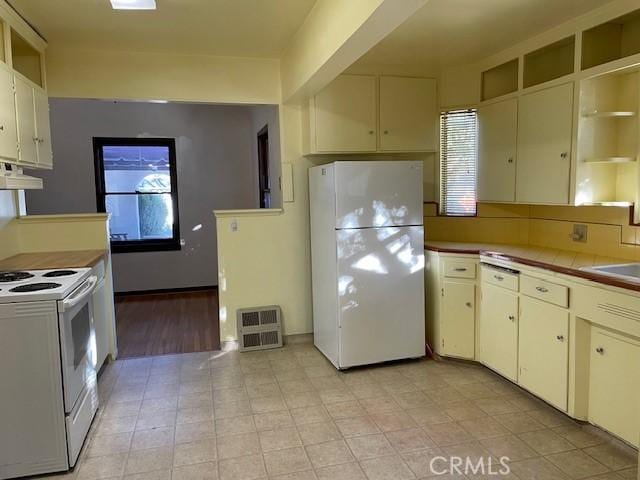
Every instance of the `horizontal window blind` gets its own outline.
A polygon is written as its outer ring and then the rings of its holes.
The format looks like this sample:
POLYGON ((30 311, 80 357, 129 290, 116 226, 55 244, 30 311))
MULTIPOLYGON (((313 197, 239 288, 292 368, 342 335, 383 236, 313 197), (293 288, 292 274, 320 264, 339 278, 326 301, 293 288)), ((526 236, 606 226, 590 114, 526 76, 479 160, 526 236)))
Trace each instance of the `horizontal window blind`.
POLYGON ((441 193, 441 213, 445 215, 460 216, 473 216, 476 212, 476 180, 477 158, 477 117, 475 109, 442 112, 440 117, 441 193))

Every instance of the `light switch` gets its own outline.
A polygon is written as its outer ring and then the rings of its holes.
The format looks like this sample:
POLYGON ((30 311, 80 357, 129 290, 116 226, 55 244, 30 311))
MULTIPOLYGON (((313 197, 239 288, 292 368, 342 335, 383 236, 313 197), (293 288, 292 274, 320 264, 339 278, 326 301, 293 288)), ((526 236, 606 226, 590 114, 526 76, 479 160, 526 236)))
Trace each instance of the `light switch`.
POLYGON ((230 228, 232 232, 236 232, 238 229, 238 225, 237 220, 232 220, 230 223, 230 228))

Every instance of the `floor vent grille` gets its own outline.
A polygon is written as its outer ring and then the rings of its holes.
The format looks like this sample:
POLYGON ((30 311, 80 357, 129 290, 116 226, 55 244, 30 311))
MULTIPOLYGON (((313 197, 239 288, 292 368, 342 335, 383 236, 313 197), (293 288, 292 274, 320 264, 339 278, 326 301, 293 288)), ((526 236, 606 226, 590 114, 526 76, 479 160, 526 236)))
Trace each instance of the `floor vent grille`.
POLYGON ((282 347, 282 341, 281 311, 279 306, 265 306, 252 308, 238 309, 237 314, 237 322, 239 345, 239 351, 248 351, 282 347))

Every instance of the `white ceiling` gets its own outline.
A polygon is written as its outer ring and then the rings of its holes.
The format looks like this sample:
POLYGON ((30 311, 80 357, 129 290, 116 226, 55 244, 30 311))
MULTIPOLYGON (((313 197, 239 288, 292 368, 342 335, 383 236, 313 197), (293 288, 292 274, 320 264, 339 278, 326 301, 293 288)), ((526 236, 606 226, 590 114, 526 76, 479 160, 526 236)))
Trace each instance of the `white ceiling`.
POLYGON ((290 39, 300 26, 316 0, 157 0, 157 11, 113 11, 108 0, 8 0, 52 45, 131 51, 278 58, 290 39))
POLYGON ((607 3, 612 0, 430 0, 423 8, 363 56, 352 68, 363 70, 372 69, 393 70, 393 65, 399 70, 412 70, 418 72, 436 72, 442 67, 476 61, 551 28, 571 18, 578 16, 607 3))

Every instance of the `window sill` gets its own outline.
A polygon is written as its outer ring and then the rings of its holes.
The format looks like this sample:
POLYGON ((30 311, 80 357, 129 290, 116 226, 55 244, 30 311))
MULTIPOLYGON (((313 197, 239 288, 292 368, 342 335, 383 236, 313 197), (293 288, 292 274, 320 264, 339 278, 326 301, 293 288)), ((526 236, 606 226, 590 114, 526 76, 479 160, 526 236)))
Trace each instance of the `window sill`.
POLYGON ((166 242, 148 242, 144 241, 127 243, 123 242, 111 242, 111 251, 113 254, 128 253, 153 252, 170 251, 177 251, 181 250, 180 240, 175 241, 173 240, 166 242))

